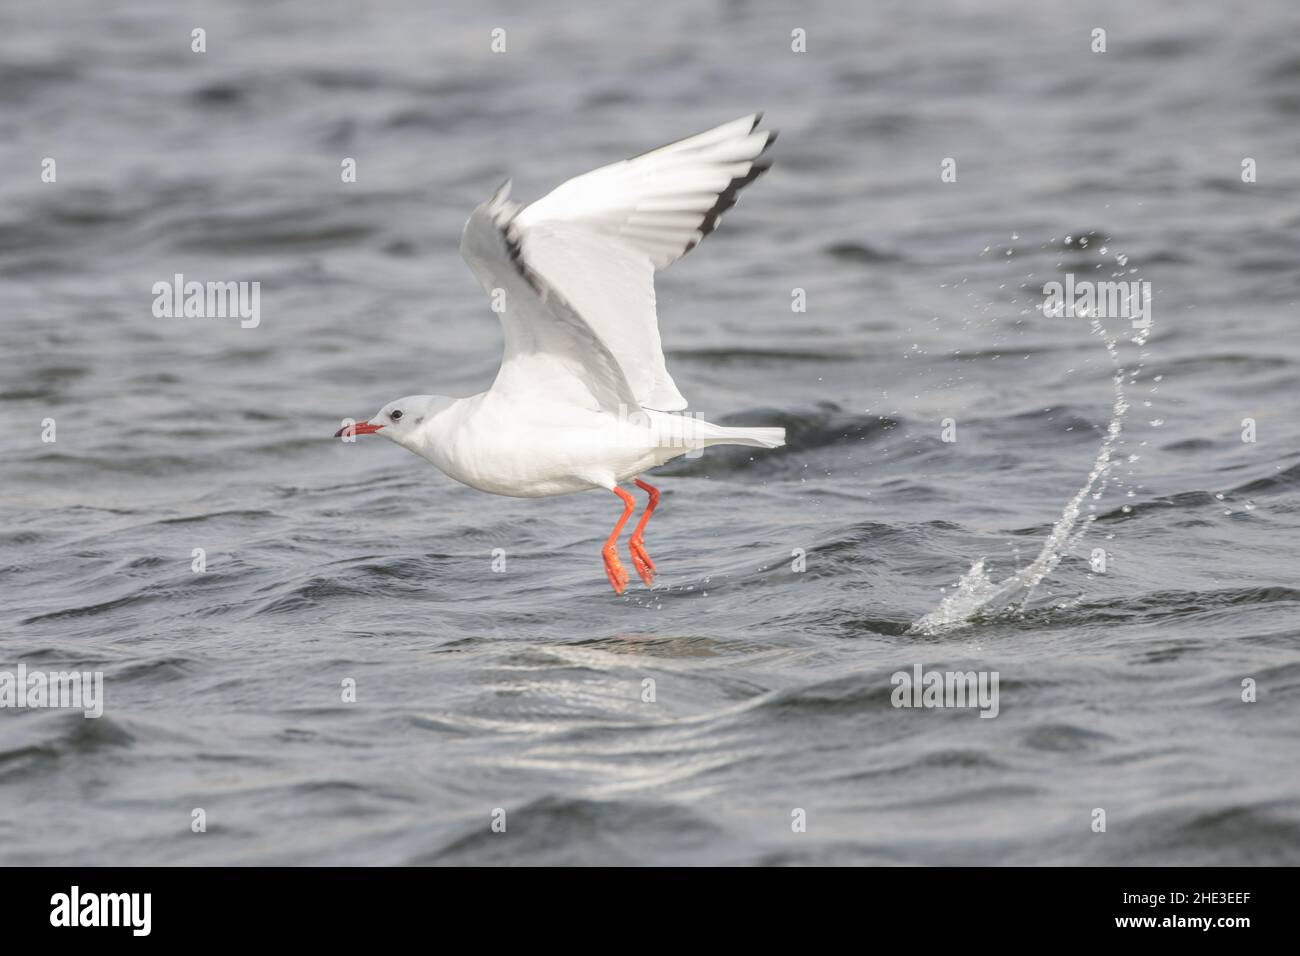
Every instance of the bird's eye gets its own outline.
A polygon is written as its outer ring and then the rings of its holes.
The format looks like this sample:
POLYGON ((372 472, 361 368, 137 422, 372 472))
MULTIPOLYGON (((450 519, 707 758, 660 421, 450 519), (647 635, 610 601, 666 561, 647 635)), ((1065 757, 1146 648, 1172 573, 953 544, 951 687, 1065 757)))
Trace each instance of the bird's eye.
POLYGON ((390 413, 390 417, 394 422, 398 421, 402 418, 403 414, 401 410, 395 410, 390 413))

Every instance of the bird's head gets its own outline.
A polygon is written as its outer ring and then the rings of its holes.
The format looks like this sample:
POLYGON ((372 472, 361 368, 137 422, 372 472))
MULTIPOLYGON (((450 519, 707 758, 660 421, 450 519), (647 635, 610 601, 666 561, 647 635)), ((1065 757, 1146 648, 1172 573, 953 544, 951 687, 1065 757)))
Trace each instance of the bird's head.
POLYGON ((402 398, 386 404, 370 421, 358 421, 355 425, 345 426, 335 433, 335 437, 343 437, 349 434, 362 435, 378 433, 405 447, 410 447, 423 424, 449 405, 452 400, 441 396, 421 395, 402 398))

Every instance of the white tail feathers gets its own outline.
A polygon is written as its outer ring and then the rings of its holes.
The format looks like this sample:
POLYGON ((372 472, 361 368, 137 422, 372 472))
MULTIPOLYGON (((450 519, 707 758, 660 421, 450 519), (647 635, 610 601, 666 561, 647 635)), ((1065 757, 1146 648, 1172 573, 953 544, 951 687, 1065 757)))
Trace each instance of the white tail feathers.
POLYGON ((716 426, 716 435, 708 438, 703 443, 707 446, 722 444, 729 444, 765 448, 776 448, 785 445, 785 429, 780 427, 763 427, 745 428, 716 426))

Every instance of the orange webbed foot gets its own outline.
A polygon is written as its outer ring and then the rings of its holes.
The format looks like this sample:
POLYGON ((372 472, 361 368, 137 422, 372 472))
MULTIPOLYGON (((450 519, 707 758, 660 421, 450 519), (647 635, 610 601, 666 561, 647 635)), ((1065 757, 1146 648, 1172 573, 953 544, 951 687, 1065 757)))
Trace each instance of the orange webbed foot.
POLYGON ((656 569, 655 565, 645 550, 643 541, 639 536, 635 536, 629 540, 629 548, 635 569, 647 587, 652 587, 656 569))
POLYGON ((620 595, 624 592, 629 580, 629 576, 624 567, 619 560, 613 547, 608 546, 602 550, 602 557, 604 561, 605 570, 610 583, 616 593, 620 595))

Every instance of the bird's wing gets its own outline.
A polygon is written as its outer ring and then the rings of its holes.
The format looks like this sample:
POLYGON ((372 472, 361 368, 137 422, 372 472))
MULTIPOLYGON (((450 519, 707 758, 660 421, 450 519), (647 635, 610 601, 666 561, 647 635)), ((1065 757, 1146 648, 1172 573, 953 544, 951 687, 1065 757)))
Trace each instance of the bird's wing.
POLYGON ((555 310, 558 302, 604 346, 593 358, 598 364, 612 354, 630 394, 641 406, 671 412, 687 406, 666 368, 658 328, 653 273, 679 259, 716 228, 720 215, 736 203, 738 191, 769 167, 760 158, 776 133, 756 129, 762 114, 753 114, 691 137, 571 179, 540 200, 522 209, 512 205, 502 222, 517 271, 528 277, 529 286, 555 310))
POLYGON ((521 205, 509 200, 510 182, 506 182, 490 200, 477 207, 467 222, 461 238, 460 253, 492 299, 494 309, 500 313, 504 335, 504 357, 492 391, 523 401, 549 400, 617 413, 637 410, 637 399, 617 359, 583 318, 522 256, 513 221, 521 205))

